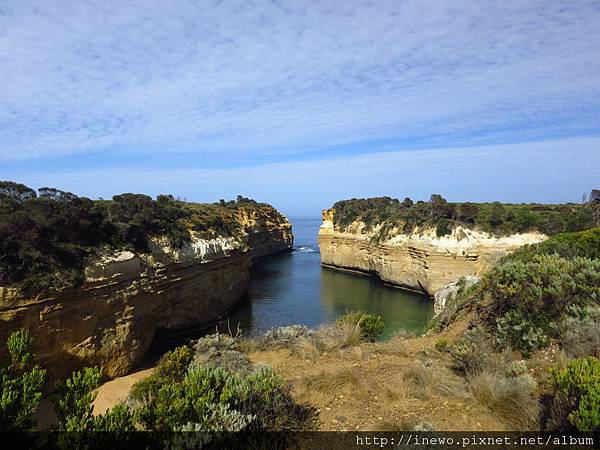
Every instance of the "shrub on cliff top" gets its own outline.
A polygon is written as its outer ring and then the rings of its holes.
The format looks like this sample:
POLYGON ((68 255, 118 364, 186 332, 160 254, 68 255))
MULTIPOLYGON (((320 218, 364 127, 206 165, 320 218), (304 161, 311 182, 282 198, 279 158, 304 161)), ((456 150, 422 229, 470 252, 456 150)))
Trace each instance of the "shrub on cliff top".
POLYGON ((600 431, 600 359, 593 357, 572 360, 565 369, 561 370, 552 369, 550 373, 550 381, 554 389, 553 420, 551 427, 562 429, 573 427, 580 431, 589 431, 596 432, 600 431))
POLYGON ((0 366, 0 430, 4 431, 19 430, 35 430, 35 423, 34 414, 39 405, 42 395, 42 387, 44 383, 46 371, 42 369, 37 365, 32 364, 33 357, 29 351, 31 340, 29 334, 26 330, 19 330, 10 335, 6 343, 10 361, 0 366))
POLYGON ((335 226, 343 230, 355 221, 363 221, 368 231, 380 224, 379 232, 375 237, 375 241, 383 241, 394 227, 402 229, 404 233, 410 233, 417 227, 430 227, 435 229, 438 237, 450 233, 454 226, 459 225, 478 228, 499 235, 504 235, 535 230, 551 235, 561 232, 583 230, 598 225, 596 218, 599 206, 591 204, 580 205, 576 204, 556 205, 484 203, 450 203, 438 194, 433 194, 428 202, 420 201, 415 203, 408 198, 401 202, 396 198, 382 197, 338 201, 333 205, 335 226))
POLYGON ((339 317, 336 321, 336 325, 359 325, 361 330, 363 339, 370 341, 374 341, 380 338, 385 326, 381 316, 378 316, 359 311, 351 311, 339 317))
POLYGON ((595 259, 600 259, 600 227, 596 227, 585 231, 558 234, 543 242, 533 245, 528 245, 507 257, 506 259, 526 261, 531 259, 533 256, 541 254, 551 255, 555 254, 565 258, 581 257, 595 259))
MULTIPOLYGON (((312 410, 297 404, 291 396, 281 377, 268 367, 261 367, 248 374, 235 373, 220 367, 208 366, 199 366, 192 364, 182 377, 166 377, 151 383, 147 379, 134 385, 131 395, 136 415, 146 430, 167 431, 187 430, 192 431, 271 431, 307 428, 312 410)), ((148 378, 159 378, 156 373, 148 378)))
POLYGON ((128 193, 114 196, 110 201, 101 200, 95 201, 53 188, 42 188, 37 191, 17 183, 0 181, 0 286, 12 286, 20 288, 27 296, 80 285, 85 280, 84 269, 87 258, 97 255, 99 248, 128 249, 139 252, 149 252, 149 239, 154 236, 165 236, 173 247, 179 247, 190 240, 190 230, 198 232, 207 237, 236 235, 241 229, 237 212, 242 210, 251 216, 259 213, 281 220, 285 220, 274 208, 240 197, 237 201, 212 204, 191 204, 176 200, 171 195, 160 195, 154 200, 148 196, 128 193))

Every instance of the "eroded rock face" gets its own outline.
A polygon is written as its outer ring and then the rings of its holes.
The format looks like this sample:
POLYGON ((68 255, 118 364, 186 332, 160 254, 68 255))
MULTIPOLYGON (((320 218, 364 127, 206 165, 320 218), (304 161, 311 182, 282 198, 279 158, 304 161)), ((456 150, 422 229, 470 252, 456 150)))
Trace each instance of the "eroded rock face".
POLYGON ((158 330, 175 330, 212 324, 227 313, 239 300, 247 289, 252 259, 291 248, 293 240, 291 225, 282 215, 271 217, 243 217, 245 233, 235 237, 221 237, 206 240, 193 235, 191 242, 178 249, 171 248, 165 238, 152 238, 151 253, 143 254, 105 249, 100 256, 89 262, 85 270, 86 281, 82 287, 35 298, 24 298, 14 289, 0 288, 0 342, 4 342, 12 332, 20 328, 27 328, 33 337, 34 351, 43 367, 48 369, 50 378, 54 380, 84 366, 100 365, 107 376, 114 377, 125 374, 141 362, 158 330))
POLYGON ((460 290, 465 290, 470 288, 481 279, 477 276, 470 275, 449 283, 435 292, 434 297, 434 312, 436 316, 441 313, 449 302, 457 295, 460 290))
POLYGON ((356 222, 343 231, 335 230, 333 222, 334 210, 323 210, 323 223, 319 232, 319 244, 322 264, 330 267, 354 270, 375 274, 385 282, 397 286, 422 292, 432 296, 438 290, 449 283, 470 275, 480 275, 497 260, 508 253, 526 244, 538 243, 548 237, 539 233, 526 233, 503 237, 495 237, 486 233, 457 226, 449 236, 437 237, 434 229, 416 230, 409 235, 393 231, 388 239, 375 244, 372 239, 379 229, 376 227, 367 233, 364 229, 364 224, 356 222))

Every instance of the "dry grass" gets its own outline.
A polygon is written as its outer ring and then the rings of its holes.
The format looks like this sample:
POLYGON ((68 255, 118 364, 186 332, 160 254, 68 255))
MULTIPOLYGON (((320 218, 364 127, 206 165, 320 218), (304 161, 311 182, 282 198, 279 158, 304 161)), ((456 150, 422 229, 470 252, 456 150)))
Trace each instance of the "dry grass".
POLYGON ((359 324, 352 324, 347 323, 338 325, 324 325, 317 329, 315 333, 309 336, 302 336, 293 343, 291 347, 292 354, 299 356, 305 359, 314 359, 327 352, 344 350, 360 344, 362 333, 359 324))
POLYGON ((569 359, 563 349, 562 349, 556 345, 551 345, 534 353, 529 360, 529 367, 531 367, 531 374, 537 379, 541 385, 547 385, 547 381, 550 369, 551 368, 564 369, 568 363, 569 359))
POLYGON ((316 375, 310 375, 305 377, 302 381, 303 388, 307 390, 316 390, 321 392, 328 393, 340 390, 346 387, 359 388, 364 391, 364 386, 358 375, 353 372, 351 368, 346 367, 330 372, 323 371, 316 375))
POLYGON ((394 387, 385 387, 384 394, 386 399, 391 402, 413 398, 415 398, 415 390, 413 384, 405 382, 401 380, 392 386, 394 387))
POLYGON ((344 323, 337 325, 328 325, 320 327, 315 334, 315 338, 320 344, 323 350, 328 351, 330 350, 344 348, 357 345, 361 342, 362 332, 359 323, 355 324, 349 323, 344 323))
POLYGON ((292 345, 291 349, 291 353, 304 359, 313 359, 318 357, 321 353, 317 344, 317 341, 312 337, 302 336, 292 345))
POLYGON ((484 370, 470 378, 469 383, 472 394, 479 402, 488 408, 514 430, 523 430, 532 429, 536 427, 539 411, 539 403, 531 396, 531 386, 520 382, 515 378, 509 378, 497 373, 484 370))
POLYGON ((464 398, 468 395, 461 380, 450 372, 445 368, 425 367, 418 363, 413 363, 404 367, 397 376, 383 390, 385 398, 390 402, 394 402, 407 399, 416 399, 425 400, 436 396, 464 398))
POLYGON ((375 343, 369 345, 369 348, 379 353, 387 355, 404 356, 408 355, 409 352, 406 340, 403 336, 396 335, 388 340, 375 343))

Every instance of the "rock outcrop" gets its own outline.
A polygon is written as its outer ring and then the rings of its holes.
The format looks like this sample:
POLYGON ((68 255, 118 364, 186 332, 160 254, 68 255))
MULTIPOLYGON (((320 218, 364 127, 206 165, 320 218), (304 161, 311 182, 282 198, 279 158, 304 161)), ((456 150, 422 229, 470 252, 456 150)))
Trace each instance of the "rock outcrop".
POLYGON ((541 233, 525 233, 502 237, 496 237, 484 232, 456 226, 449 235, 437 237, 435 229, 416 229, 408 235, 393 229, 388 238, 378 243, 372 238, 378 234, 378 226, 366 232, 364 224, 360 222, 355 222, 342 231, 334 227, 334 209, 323 210, 323 223, 319 232, 319 242, 322 265, 340 269, 353 270, 376 275, 385 283, 425 293, 431 296, 442 287, 462 277, 482 274, 487 268, 501 257, 523 245, 536 243, 548 238, 541 233))
POLYGON ((451 282, 436 291, 434 295, 434 311, 435 315, 440 314, 445 308, 448 303, 455 298, 459 291, 468 289, 477 283, 481 278, 477 276, 469 275, 465 277, 461 277, 459 280, 451 282))
POLYGON ((47 368, 52 379, 63 377, 73 370, 86 366, 100 365, 107 376, 114 377, 125 374, 138 365, 146 353, 157 331, 162 330, 172 331, 214 323, 229 311, 243 295, 247 289, 252 261, 266 255, 291 249, 293 241, 291 224, 271 207, 249 211, 239 210, 239 222, 242 232, 233 236, 221 236, 209 239, 193 234, 190 242, 177 249, 171 247, 165 237, 151 238, 150 252, 144 253, 103 249, 99 256, 88 262, 85 271, 86 280, 81 287, 26 299, 16 289, 0 288, 0 341, 5 342, 10 333, 19 328, 28 329, 33 337, 34 351, 43 367, 47 368))

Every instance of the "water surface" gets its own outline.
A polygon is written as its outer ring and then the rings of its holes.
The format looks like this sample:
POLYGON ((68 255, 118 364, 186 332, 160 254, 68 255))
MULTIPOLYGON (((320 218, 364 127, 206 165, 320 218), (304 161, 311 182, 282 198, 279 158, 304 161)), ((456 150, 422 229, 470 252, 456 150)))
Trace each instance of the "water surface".
POLYGON ((255 265, 252 270, 248 295, 229 316, 229 326, 233 331, 239 323, 245 334, 253 334, 274 327, 295 324, 304 324, 311 327, 335 320, 337 316, 348 310, 362 310, 382 316, 386 325, 385 335, 389 335, 398 330, 421 333, 433 312, 433 301, 426 296, 384 285, 379 280, 372 277, 321 267, 317 241, 317 235, 321 219, 296 219, 291 220, 295 237, 293 252, 272 257, 255 265))

